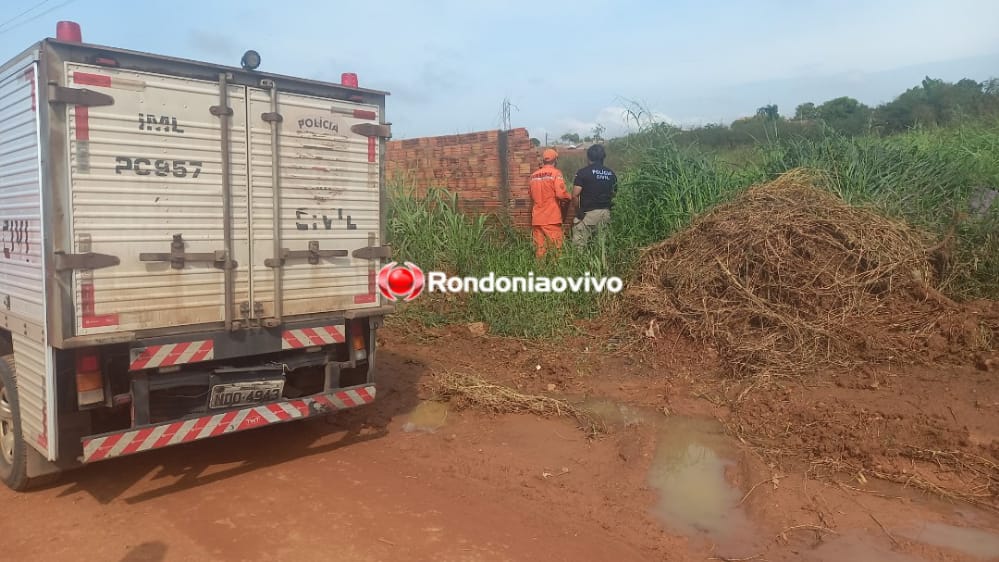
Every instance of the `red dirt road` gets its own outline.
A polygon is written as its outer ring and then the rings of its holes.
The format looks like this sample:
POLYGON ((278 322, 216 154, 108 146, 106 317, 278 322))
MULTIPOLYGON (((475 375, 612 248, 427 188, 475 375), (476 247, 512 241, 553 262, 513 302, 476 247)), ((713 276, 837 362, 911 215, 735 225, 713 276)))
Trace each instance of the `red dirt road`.
POLYGON ((7 560, 304 560, 529 560, 648 559, 644 552, 584 513, 573 513, 536 499, 554 489, 564 489, 572 479, 549 483, 541 473, 616 455, 611 446, 590 446, 570 423, 517 417, 496 421, 453 414, 447 435, 403 431, 404 413, 416 404, 415 382, 423 370, 387 352, 382 358, 385 372, 378 406, 333 420, 318 420, 273 427, 94 465, 70 474, 54 487, 22 495, 0 490, 0 535, 7 560))
POLYGON ((333 418, 277 426, 97 464, 65 476, 58 485, 22 495, 0 489, 0 560, 198 561, 425 560, 443 561, 557 560, 705 560, 712 556, 777 560, 905 562, 990 559, 942 546, 906 539, 901 532, 924 521, 999 530, 999 519, 987 513, 918 496, 887 484, 874 488, 893 499, 825 484, 767 466, 746 450, 738 454, 726 477, 745 497, 741 506, 752 523, 750 538, 721 548, 705 538, 688 538, 651 514, 659 496, 648 484, 648 471, 656 450, 656 431, 642 426, 619 428, 599 439, 589 441, 571 422, 517 415, 495 416, 449 410, 440 430, 406 432, 407 416, 420 401, 419 385, 436 368, 460 369, 536 391, 552 384, 569 394, 600 392, 620 400, 652 404, 665 394, 674 413, 714 416, 721 413, 704 401, 680 399, 681 392, 648 374, 648 364, 621 364, 619 376, 588 374, 576 367, 532 369, 545 362, 518 342, 450 334, 447 339, 428 343, 386 328, 380 361, 379 398, 376 405, 333 418))

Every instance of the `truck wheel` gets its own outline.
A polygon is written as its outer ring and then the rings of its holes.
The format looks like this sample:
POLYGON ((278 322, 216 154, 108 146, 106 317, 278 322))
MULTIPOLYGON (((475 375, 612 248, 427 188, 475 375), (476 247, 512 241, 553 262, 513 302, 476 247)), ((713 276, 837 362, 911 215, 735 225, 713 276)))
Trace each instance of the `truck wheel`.
POLYGON ((22 436, 15 375, 12 367, 13 363, 13 356, 0 357, 0 479, 10 488, 16 491, 22 491, 28 488, 31 482, 27 475, 27 457, 26 444, 22 436))

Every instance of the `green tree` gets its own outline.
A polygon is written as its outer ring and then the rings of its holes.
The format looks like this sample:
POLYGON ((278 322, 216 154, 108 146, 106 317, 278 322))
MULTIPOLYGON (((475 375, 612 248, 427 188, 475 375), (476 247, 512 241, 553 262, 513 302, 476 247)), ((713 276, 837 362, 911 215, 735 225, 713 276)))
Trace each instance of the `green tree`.
POLYGON ((770 104, 765 106, 764 106, 757 109, 757 116, 761 117, 769 121, 776 121, 779 117, 779 113, 778 106, 774 104, 770 104))
POLYGON ((538 147, 541 145, 541 141, 539 139, 531 137, 530 141, 534 147, 538 147))
POLYGON ((804 120, 813 120, 819 117, 815 104, 811 102, 807 102, 801 104, 796 107, 794 119, 799 121, 804 120))
POLYGON ((566 133, 561 136, 559 140, 570 143, 577 144, 580 142, 580 137, 578 133, 566 133))
POLYGON ((595 142, 602 142, 603 140, 602 134, 605 132, 605 127, 600 124, 596 124, 592 130, 593 135, 592 136, 592 140, 595 142))
POLYGON ((872 109, 853 98, 844 96, 827 101, 815 108, 818 117, 829 127, 843 134, 850 135, 858 135, 868 131, 872 115, 872 109))

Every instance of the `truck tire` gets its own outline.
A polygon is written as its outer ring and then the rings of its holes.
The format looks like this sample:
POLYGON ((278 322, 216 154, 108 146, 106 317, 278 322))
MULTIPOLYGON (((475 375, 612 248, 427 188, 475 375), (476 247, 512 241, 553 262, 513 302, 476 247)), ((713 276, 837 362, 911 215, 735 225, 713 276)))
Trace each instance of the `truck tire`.
POLYGON ((19 406, 17 393, 14 355, 0 357, 0 478, 6 486, 15 491, 22 491, 51 480, 47 476, 38 478, 29 478, 27 464, 29 451, 22 435, 19 406))

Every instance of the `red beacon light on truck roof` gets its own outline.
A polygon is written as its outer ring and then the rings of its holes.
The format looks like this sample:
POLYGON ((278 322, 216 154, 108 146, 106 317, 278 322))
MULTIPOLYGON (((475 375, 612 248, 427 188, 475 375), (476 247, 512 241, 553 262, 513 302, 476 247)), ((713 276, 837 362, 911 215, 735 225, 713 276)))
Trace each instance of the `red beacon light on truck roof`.
MULTIPOLYGON (((79 24, 72 21, 58 21, 56 28, 56 39, 60 41, 74 43, 82 43, 82 32, 79 24)), ((102 66, 117 67, 120 65, 115 58, 105 53, 100 53, 90 61, 93 63, 102 66)))
POLYGON ((67 42, 82 43, 82 33, 80 25, 78 23, 70 21, 60 21, 57 23, 56 36, 56 40, 67 42))
MULTIPOLYGON (((356 73, 341 73, 341 85, 346 86, 352 88, 358 88, 358 78, 356 73)), ((363 101, 363 96, 349 96, 350 101, 363 101)))

